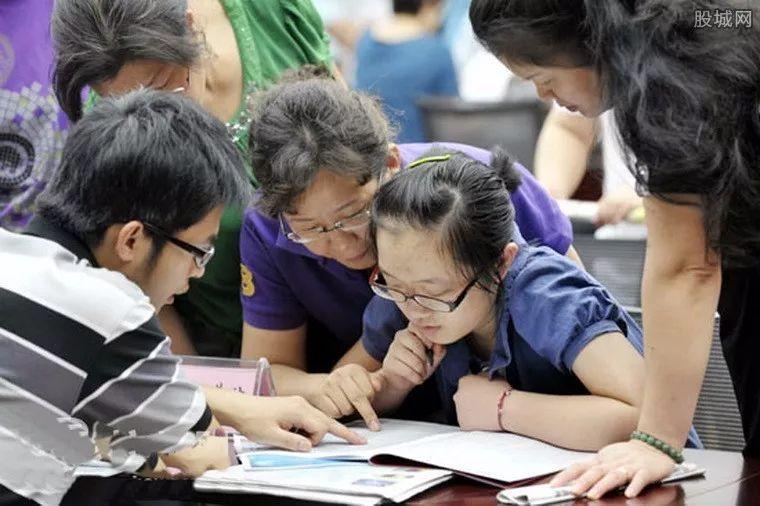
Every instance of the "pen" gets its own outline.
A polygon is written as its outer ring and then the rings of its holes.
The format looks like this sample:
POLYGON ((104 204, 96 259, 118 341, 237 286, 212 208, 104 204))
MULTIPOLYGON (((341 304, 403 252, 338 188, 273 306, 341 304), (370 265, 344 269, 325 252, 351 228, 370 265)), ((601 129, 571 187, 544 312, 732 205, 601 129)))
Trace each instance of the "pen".
POLYGON ((426 348, 425 352, 428 364, 428 365, 432 367, 434 362, 434 353, 432 349, 433 348, 426 348))

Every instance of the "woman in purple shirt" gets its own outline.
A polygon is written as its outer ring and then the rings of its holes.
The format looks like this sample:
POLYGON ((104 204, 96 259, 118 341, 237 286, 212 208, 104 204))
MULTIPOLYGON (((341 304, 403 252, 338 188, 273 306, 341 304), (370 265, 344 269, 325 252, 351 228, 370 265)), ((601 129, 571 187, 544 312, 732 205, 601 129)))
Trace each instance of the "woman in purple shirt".
MULTIPOLYGON (((377 368, 376 363, 357 342, 362 332, 362 313, 373 294, 367 280, 376 261, 367 236, 370 203, 376 190, 389 177, 429 149, 431 144, 393 144, 393 132, 376 101, 368 96, 348 89, 331 79, 313 78, 283 83, 255 97, 249 143, 252 166, 261 185, 255 207, 246 213, 241 234, 242 283, 241 294, 244 317, 242 357, 266 356, 271 361, 279 394, 288 395, 300 394, 332 416, 339 417, 358 411, 372 427, 377 422, 366 396, 375 386, 369 372, 377 368), (346 385, 345 376, 351 377, 356 391, 336 386, 346 385)), ((512 196, 516 211, 516 221, 527 241, 544 244, 563 254, 571 251, 571 227, 556 205, 524 168, 518 165, 524 182, 512 196)), ((445 144, 487 164, 490 160, 489 152, 468 146, 445 144)))

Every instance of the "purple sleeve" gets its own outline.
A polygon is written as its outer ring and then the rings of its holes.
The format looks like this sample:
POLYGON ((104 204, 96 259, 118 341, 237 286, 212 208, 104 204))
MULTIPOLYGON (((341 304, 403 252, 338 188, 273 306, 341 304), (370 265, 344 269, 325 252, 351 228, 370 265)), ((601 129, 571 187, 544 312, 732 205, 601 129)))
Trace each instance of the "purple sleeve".
POLYGON ((241 265, 241 299, 244 321, 253 327, 271 330, 285 330, 297 328, 306 321, 306 312, 283 277, 272 255, 277 253, 274 244, 272 234, 266 230, 266 219, 250 210, 246 213, 240 237, 241 265))
POLYGON ((566 254, 573 241, 572 229, 570 221, 560 210, 556 202, 525 167, 519 163, 515 165, 522 177, 522 182, 512 195, 512 201, 514 205, 516 214, 516 222, 523 236, 527 242, 532 244, 536 243, 548 246, 562 255, 566 254))

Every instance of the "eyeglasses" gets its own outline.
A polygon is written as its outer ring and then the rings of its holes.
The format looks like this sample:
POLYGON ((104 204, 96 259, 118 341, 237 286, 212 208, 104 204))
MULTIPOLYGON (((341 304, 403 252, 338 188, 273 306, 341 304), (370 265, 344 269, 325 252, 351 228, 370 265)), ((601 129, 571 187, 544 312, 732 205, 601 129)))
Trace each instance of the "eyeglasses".
POLYGON ((348 231, 361 228, 369 224, 371 217, 371 212, 368 206, 360 211, 354 214, 336 222, 331 227, 323 227, 319 226, 306 230, 298 232, 293 231, 291 227, 287 227, 291 231, 286 231, 286 224, 282 214, 279 215, 280 227, 283 234, 291 241, 301 244, 306 244, 322 238, 326 234, 338 230, 348 231))
POLYGON ((213 256, 215 252, 215 248, 204 249, 181 240, 171 236, 160 228, 149 223, 143 222, 145 228, 154 234, 164 239, 189 253, 193 256, 195 263, 198 268, 202 269, 206 266, 213 256))
POLYGON ((408 295, 401 291, 387 286, 384 281, 378 267, 375 267, 370 277, 369 282, 374 293, 380 297, 398 303, 403 303, 410 299, 413 300, 422 307, 432 311, 449 313, 456 310, 466 297, 469 291, 477 282, 480 277, 480 274, 474 277, 453 301, 447 301, 434 297, 417 294, 408 295))

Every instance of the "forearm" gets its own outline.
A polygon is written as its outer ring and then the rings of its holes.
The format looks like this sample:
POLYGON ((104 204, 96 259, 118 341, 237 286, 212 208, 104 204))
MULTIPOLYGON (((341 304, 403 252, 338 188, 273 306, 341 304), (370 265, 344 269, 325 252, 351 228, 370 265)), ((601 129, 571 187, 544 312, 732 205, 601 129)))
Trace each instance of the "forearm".
POLYGON ((232 461, 226 437, 215 437, 211 436, 200 439, 194 446, 169 454, 160 455, 159 465, 153 473, 157 477, 166 478, 177 477, 168 473, 167 467, 179 469, 184 477, 198 477, 208 470, 213 469, 225 469, 231 465, 232 461))
MULTIPOLYGON (((558 446, 579 450, 595 451, 608 444, 628 439, 630 434, 635 428, 639 413, 638 408, 615 399, 593 395, 572 396, 539 394, 514 390, 506 399, 502 415, 502 425, 510 432, 542 440, 558 446)), ((483 413, 484 418, 490 416, 496 419, 497 408, 495 404, 491 413, 483 413)))
POLYGON ((297 368, 281 364, 273 364, 271 365, 273 379, 277 395, 284 396, 299 395, 308 398, 316 392, 323 381, 327 378, 328 374, 309 373, 297 368))
POLYGON ((592 120, 580 117, 571 116, 559 111, 553 110, 547 117, 537 142, 534 164, 536 179, 546 187, 550 195, 559 199, 567 199, 574 193, 583 178, 587 167, 588 157, 594 142, 594 124, 592 120))
POLYGON ((376 372, 382 365, 382 363, 371 356, 365 349, 361 339, 359 339, 339 360, 333 368, 333 370, 348 364, 356 364, 360 365, 370 372, 376 372))
POLYGON ((684 444, 690 427, 708 360, 713 330, 713 323, 720 287, 720 272, 717 268, 711 275, 686 271, 672 277, 645 273, 642 289, 642 303, 644 319, 646 378, 644 399, 638 428, 666 441, 673 446, 680 447, 684 444))
POLYGON ((214 387, 204 387, 203 388, 207 403, 213 415, 212 423, 209 428, 210 431, 221 425, 237 428, 239 421, 238 416, 241 404, 247 396, 238 392, 214 387))
POLYGON ((667 200, 651 197, 644 198, 648 236, 642 288, 642 305, 644 333, 646 377, 639 429, 663 440, 676 448, 684 444, 690 426, 709 355, 713 324, 721 283, 721 262, 718 254, 709 249, 703 221, 704 217, 700 196, 676 195, 667 200), (669 200, 679 201, 680 206, 669 200))
POLYGON ((391 413, 397 409, 403 402, 414 387, 413 385, 409 384, 409 386, 387 385, 379 392, 375 396, 372 401, 372 406, 378 414, 386 414, 391 413))

